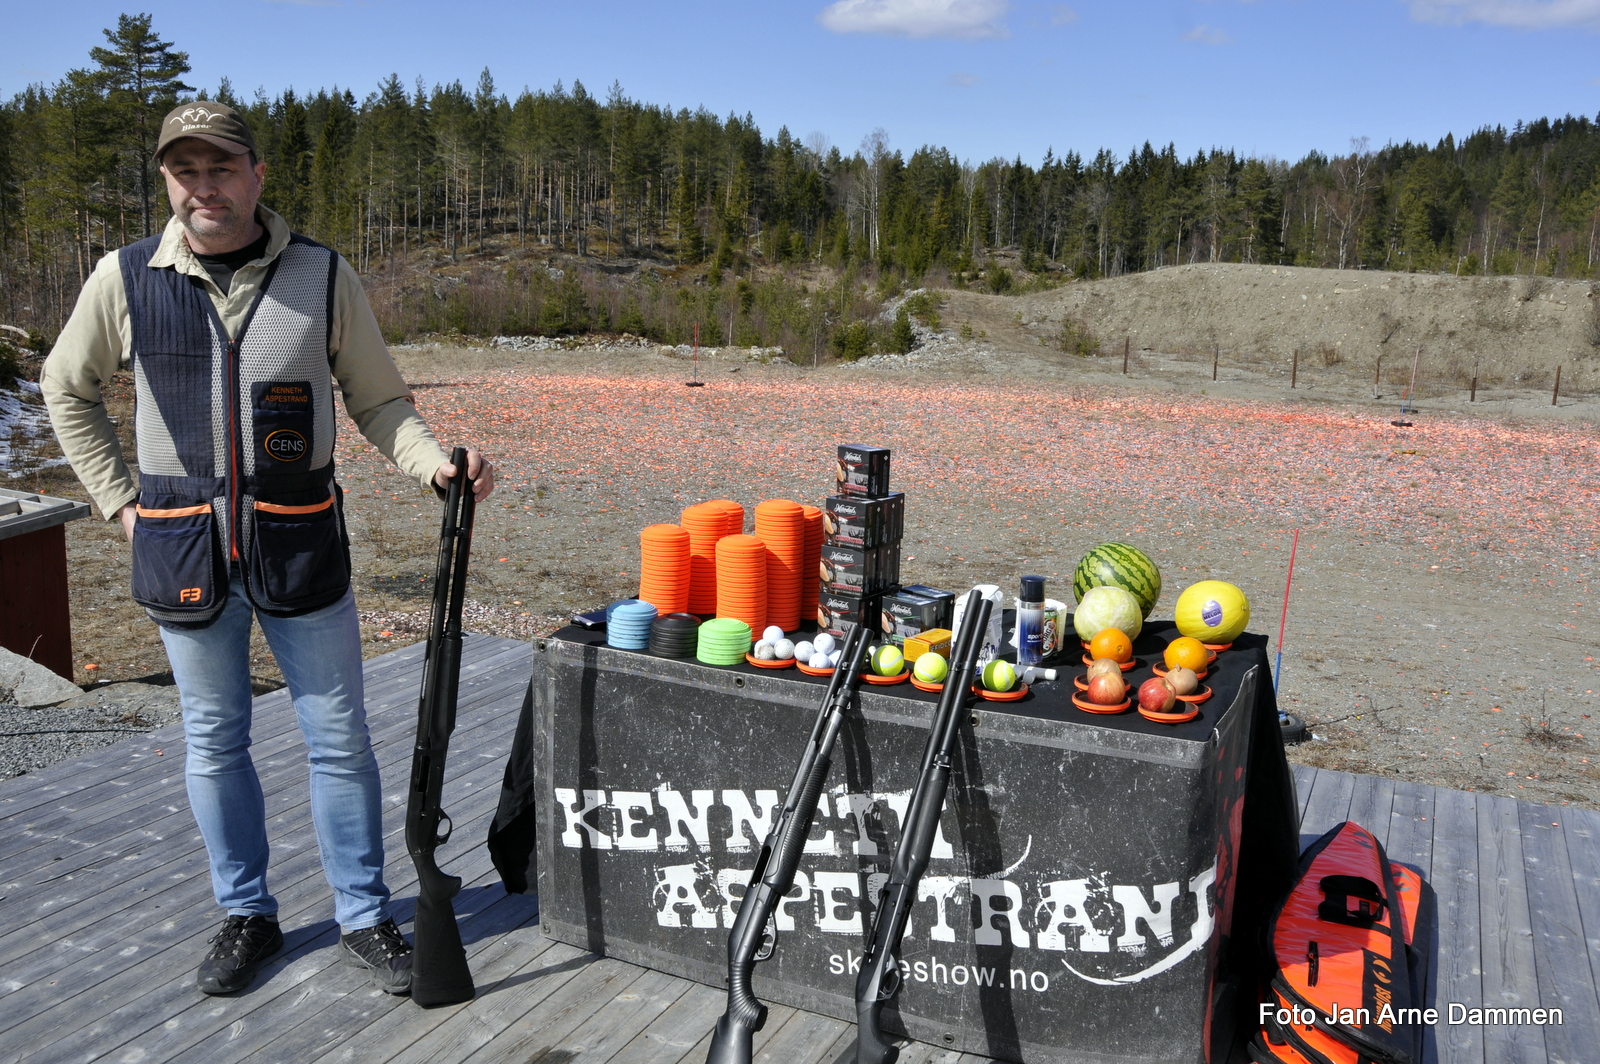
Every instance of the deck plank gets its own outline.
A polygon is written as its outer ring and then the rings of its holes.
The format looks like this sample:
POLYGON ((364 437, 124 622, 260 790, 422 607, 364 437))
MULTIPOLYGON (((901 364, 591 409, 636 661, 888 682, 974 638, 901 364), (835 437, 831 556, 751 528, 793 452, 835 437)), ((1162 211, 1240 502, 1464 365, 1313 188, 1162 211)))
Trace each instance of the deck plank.
POLYGON ((1328 770, 1319 770, 1302 817, 1300 829, 1302 848, 1317 837, 1347 819, 1351 800, 1356 784, 1356 777, 1352 774, 1328 770))
POLYGON ((1572 887, 1576 898, 1582 923, 1584 945, 1591 967, 1589 986, 1597 995, 1596 1010, 1600 1012, 1600 813, 1590 810, 1565 808, 1561 817, 1573 879, 1572 887))
POLYGON ((726 1006, 726 993, 703 984, 692 983, 676 1001, 654 1021, 637 1034, 610 1058, 609 1064, 677 1064, 713 1028, 726 1006))
MULTIPOLYGON (((1428 874, 1436 895, 1440 943, 1435 960, 1435 1000, 1442 1009, 1448 1002, 1457 1002, 1469 1008, 1483 1004, 1483 985, 1480 942, 1479 857, 1476 795, 1461 791, 1437 790, 1434 797, 1435 819, 1432 862, 1428 874)), ((1482 1027, 1444 1024, 1435 1027, 1438 1059, 1442 1064, 1486 1064, 1482 1027)))
POLYGON ((523 1064, 527 1060, 547 1059, 558 1061, 576 1059, 607 1061, 632 1039, 633 1031, 647 1026, 661 1016, 692 984, 678 977, 655 971, 635 969, 639 976, 608 999, 596 993, 590 1001, 599 1008, 563 1035, 547 1023, 530 1039, 524 1035, 522 1023, 500 1034, 497 1038, 464 1059, 472 1064, 523 1064), (543 1043, 530 1052, 530 1044, 543 1043))
POLYGON ((1395 787, 1395 781, 1387 778, 1362 775, 1354 776, 1349 806, 1344 818, 1363 827, 1381 840, 1389 827, 1395 787))
POLYGON ((1537 974, 1538 1000, 1529 1006, 1562 1007, 1564 1023, 1548 1025, 1543 1030, 1545 1050, 1552 1064, 1577 1064, 1600 1048, 1600 1010, 1596 1010, 1590 959, 1585 949, 1583 927, 1576 896, 1567 889, 1573 880, 1565 837, 1560 822, 1566 811, 1540 804, 1518 803, 1519 827, 1530 908, 1531 933, 1537 974))
MULTIPOLYGON (((1538 985, 1517 801, 1480 793, 1476 798, 1478 824, 1480 929, 1484 1007, 1531 1007, 1537 1003, 1538 985)), ((1484 1025, 1483 1032, 1485 1057, 1492 1064, 1533 1064, 1547 1059, 1542 1029, 1528 1026, 1484 1025)))
POLYGON ((1295 785, 1298 818, 1303 822, 1308 804, 1318 773, 1316 768, 1309 766, 1297 764, 1291 764, 1291 770, 1295 785))

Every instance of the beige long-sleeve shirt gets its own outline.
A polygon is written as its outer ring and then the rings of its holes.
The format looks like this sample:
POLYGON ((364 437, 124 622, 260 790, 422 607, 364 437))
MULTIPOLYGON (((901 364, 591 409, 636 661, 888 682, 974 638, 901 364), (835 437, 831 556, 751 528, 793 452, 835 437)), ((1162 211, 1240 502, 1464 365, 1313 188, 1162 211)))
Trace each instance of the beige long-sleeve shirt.
MULTIPOLYGON (((55 432, 72 467, 106 520, 137 499, 138 490, 102 401, 101 387, 131 355, 131 326, 117 252, 104 255, 85 284, 73 312, 44 365, 40 383, 55 432)), ((402 470, 428 487, 438 466, 449 459, 413 404, 413 397, 388 351, 354 268, 341 258, 335 283, 330 369, 341 390, 347 411, 361 433, 402 470)), ((231 339, 235 339, 272 262, 289 242, 291 230, 281 216, 260 206, 257 217, 270 233, 265 255, 237 270, 226 295, 217 287, 188 246, 179 220, 170 220, 148 268, 172 267, 203 282, 231 339)))

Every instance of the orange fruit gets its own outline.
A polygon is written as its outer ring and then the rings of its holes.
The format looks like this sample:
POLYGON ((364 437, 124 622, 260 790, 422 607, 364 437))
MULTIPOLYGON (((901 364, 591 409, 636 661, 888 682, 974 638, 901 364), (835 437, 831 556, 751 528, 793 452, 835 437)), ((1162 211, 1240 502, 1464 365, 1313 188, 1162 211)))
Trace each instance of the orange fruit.
POLYGON ((1165 662, 1168 668, 1183 667, 1198 672, 1206 667, 1208 659, 1208 652, 1200 640, 1185 636, 1181 636, 1170 642, 1164 653, 1165 662))
POLYGON ((1133 649, 1131 640, 1125 633, 1115 628, 1107 628, 1100 631, 1091 639, 1089 649, 1091 658, 1107 658, 1119 663, 1131 661, 1133 649))

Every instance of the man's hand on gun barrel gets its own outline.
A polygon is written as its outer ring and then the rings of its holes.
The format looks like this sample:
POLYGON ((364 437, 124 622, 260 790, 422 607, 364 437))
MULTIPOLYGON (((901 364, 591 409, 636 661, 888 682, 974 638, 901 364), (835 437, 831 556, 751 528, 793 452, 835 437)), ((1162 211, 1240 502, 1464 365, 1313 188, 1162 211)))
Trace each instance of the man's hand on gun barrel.
MULTIPOLYGON (((495 487, 494 468, 485 456, 475 448, 468 446, 466 450, 467 456, 467 472, 473 486, 474 502, 481 503, 491 494, 495 487)), ((455 466, 447 460, 439 466, 434 475, 434 484, 441 489, 447 489, 451 480, 458 472, 455 466)))

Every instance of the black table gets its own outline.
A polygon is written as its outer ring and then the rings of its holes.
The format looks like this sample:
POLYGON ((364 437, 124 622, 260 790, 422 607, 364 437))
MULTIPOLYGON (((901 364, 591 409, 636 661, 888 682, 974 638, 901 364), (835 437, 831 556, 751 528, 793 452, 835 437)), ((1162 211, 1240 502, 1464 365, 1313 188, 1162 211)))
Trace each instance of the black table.
MULTIPOLYGON (((975 701, 961 739, 939 839, 904 941, 905 985, 885 1022, 924 1042, 1017 1060, 1190 1061, 1237 1056, 1238 1034, 1252 1022, 1260 970, 1259 930, 1271 905, 1293 879, 1298 843, 1293 785, 1284 755, 1263 637, 1246 634, 1218 658, 1207 680, 1214 692, 1195 721, 1176 725, 1084 713, 1069 702, 1076 659, 1018 702, 975 701)), ((790 780, 827 681, 791 669, 717 668, 606 647, 603 633, 569 628, 536 643, 535 664, 490 845, 510 891, 538 889, 545 933, 582 947, 717 986, 725 985, 727 930, 772 814, 790 780)), ((757 972, 762 999, 852 1020, 854 973, 920 761, 935 696, 906 685, 866 687, 842 735, 794 893, 779 917, 780 948, 757 972)), ((1175 630, 1156 622, 1134 644, 1137 658, 1154 662, 1175 630)))

